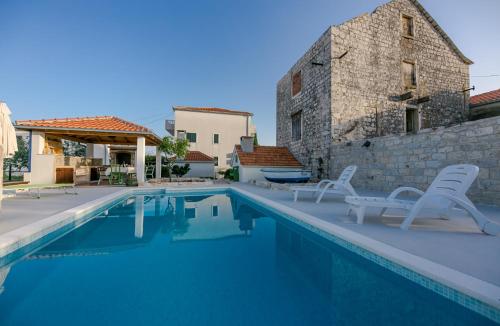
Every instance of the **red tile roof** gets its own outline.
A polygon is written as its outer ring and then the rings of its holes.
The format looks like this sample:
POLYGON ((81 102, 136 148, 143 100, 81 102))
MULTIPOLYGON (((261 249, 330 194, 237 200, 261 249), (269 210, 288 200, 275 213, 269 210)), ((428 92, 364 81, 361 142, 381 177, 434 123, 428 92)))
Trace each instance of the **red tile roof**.
POLYGON ((470 97, 470 105, 473 106, 477 106, 495 102, 500 101, 500 89, 480 94, 473 96, 470 97))
POLYGON ((208 107, 194 107, 180 106, 176 106, 172 108, 175 112, 176 110, 183 111, 190 111, 197 112, 214 113, 225 114, 238 115, 249 116, 253 116, 253 114, 249 112, 232 110, 222 108, 208 107))
POLYGON ((212 162, 214 161, 213 158, 199 151, 188 151, 184 159, 179 161, 192 162, 212 162))
POLYGON ((246 166, 259 166, 268 167, 272 166, 283 167, 302 167, 302 165, 290 152, 287 147, 265 146, 254 146, 254 151, 250 153, 243 152, 240 145, 236 145, 235 148, 241 165, 246 166))
POLYGON ((124 120, 113 116, 97 116, 95 117, 87 117, 65 118, 52 119, 32 120, 20 120, 16 121, 16 125, 22 127, 37 127, 52 129, 52 128, 61 129, 75 129, 98 130, 112 131, 152 133, 150 129, 124 120))

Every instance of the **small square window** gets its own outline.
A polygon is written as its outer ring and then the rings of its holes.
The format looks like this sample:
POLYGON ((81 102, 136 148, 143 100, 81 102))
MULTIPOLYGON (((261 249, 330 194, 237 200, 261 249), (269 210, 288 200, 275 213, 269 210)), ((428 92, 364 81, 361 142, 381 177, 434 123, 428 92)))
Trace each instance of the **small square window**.
POLYGON ((196 208, 185 208, 185 218, 187 219, 196 218, 196 208))
POLYGON ((213 143, 215 144, 219 144, 219 134, 213 134, 213 143))
POLYGON ((404 61, 402 66, 403 68, 403 79, 404 85, 406 89, 414 88, 417 86, 416 71, 415 63, 404 61))
POLYGON ((299 72, 295 72, 292 76, 292 96, 296 96, 297 95, 301 92, 302 84, 301 71, 297 71, 299 72))
POLYGON ((215 205, 213 206, 212 207, 212 216, 215 217, 219 216, 219 207, 215 205))
POLYGON ((292 123, 291 121, 292 127, 292 140, 295 141, 301 140, 302 126, 302 110, 298 112, 293 114, 291 117, 292 123))
POLYGON ((402 30, 403 36, 408 37, 414 37, 414 28, 413 19, 411 16, 403 15, 402 18, 402 30))
POLYGON ((218 157, 216 156, 213 157, 214 165, 214 166, 218 166, 218 157))
POLYGON ((191 143, 196 143, 197 139, 197 135, 196 133, 192 133, 188 132, 186 135, 187 140, 191 143))

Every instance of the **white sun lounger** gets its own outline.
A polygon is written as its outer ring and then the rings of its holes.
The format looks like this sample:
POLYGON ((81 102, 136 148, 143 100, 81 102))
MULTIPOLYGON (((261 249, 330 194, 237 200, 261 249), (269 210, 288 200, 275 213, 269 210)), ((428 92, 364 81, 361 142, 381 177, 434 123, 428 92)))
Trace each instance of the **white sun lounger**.
POLYGON ((453 165, 443 168, 429 187, 426 192, 410 187, 402 187, 395 190, 386 198, 376 197, 346 196, 345 201, 350 204, 348 215, 353 209, 357 214, 357 223, 362 224, 367 207, 378 207, 383 208, 380 214, 381 217, 388 208, 394 208, 408 210, 409 212, 400 227, 402 230, 407 230, 413 221, 424 208, 429 208, 436 209, 436 218, 449 218, 452 211, 456 207, 461 208, 469 213, 483 232, 492 235, 500 235, 500 224, 495 223, 483 215, 465 195, 472 183, 477 177, 479 170, 477 166, 465 164, 453 165), (395 199, 402 192, 413 192, 421 196, 417 201, 395 199))
POLYGON ((331 194, 344 196, 349 195, 358 196, 354 189, 350 183, 350 181, 357 170, 357 166, 352 165, 345 168, 337 180, 330 180, 326 179, 319 182, 318 184, 309 186, 299 186, 291 187, 290 190, 292 190, 294 194, 294 201, 297 201, 300 192, 305 192, 312 193, 313 196, 319 193, 316 203, 319 203, 325 194, 331 194))

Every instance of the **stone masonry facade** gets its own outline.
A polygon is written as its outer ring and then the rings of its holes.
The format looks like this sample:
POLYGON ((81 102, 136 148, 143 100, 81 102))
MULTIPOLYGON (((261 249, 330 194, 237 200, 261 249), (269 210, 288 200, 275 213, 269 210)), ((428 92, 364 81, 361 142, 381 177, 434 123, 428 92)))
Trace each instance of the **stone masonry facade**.
POLYGON ((293 66, 277 84, 277 145, 288 147, 301 163, 312 170, 315 178, 326 178, 330 169, 330 144, 339 143, 387 135, 405 133, 407 129, 407 110, 414 112, 418 130, 453 125, 464 121, 468 100, 469 78, 469 66, 472 62, 463 55, 437 24, 416 0, 394 0, 377 8, 370 14, 364 14, 337 26, 331 26, 293 66), (302 111, 302 136, 300 140, 292 140, 291 116, 298 111, 302 111), (406 62, 413 66, 415 85, 405 85, 403 67, 406 62), (299 70, 301 74, 302 89, 299 95, 292 96, 292 78, 299 70), (403 17, 411 19, 412 36, 404 35, 403 17))
POLYGON ((467 122, 447 128, 443 127, 422 130, 415 134, 394 135, 372 138, 368 147, 362 145, 367 141, 361 140, 343 143, 332 143, 331 148, 331 160, 332 164, 330 173, 332 177, 337 177, 346 166, 353 164, 358 165, 358 170, 352 180, 354 188, 378 190, 389 192, 400 186, 412 186, 425 191, 440 170, 448 165, 465 163, 477 165, 480 169, 479 177, 472 186, 467 194, 471 200, 489 204, 500 204, 500 117, 491 118, 467 122))

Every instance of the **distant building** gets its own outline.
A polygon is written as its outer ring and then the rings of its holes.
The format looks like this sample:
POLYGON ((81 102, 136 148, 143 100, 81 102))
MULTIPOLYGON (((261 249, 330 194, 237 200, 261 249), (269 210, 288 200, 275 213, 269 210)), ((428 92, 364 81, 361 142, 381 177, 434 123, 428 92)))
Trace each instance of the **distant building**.
POLYGON ((470 117, 472 120, 476 120, 500 115, 500 89, 476 95, 470 98, 470 117))
POLYGON ((472 62, 459 49, 417 0, 394 0, 375 9, 372 13, 361 15, 339 25, 329 27, 304 55, 290 69, 277 84, 277 145, 287 147, 318 178, 326 177, 329 172, 330 148, 331 143, 345 142, 391 134, 412 133, 424 128, 455 124, 465 119, 468 105, 469 66, 472 62))
POLYGON ((189 163, 190 169, 184 177, 194 177, 211 178, 215 177, 214 162, 213 158, 199 151, 188 151, 185 157, 181 159, 177 159, 175 162, 175 165, 182 166, 189 163))
POLYGON ((224 170, 228 168, 230 157, 235 145, 239 143, 241 136, 250 136, 254 137, 256 133, 256 129, 252 121, 253 114, 248 112, 231 110, 219 108, 205 108, 195 107, 175 106, 173 108, 175 120, 166 120, 166 130, 172 135, 177 137, 186 138, 190 143, 189 150, 201 152, 213 158, 217 170, 224 170))
POLYGON ((264 181, 265 179, 263 174, 261 171, 262 168, 276 168, 280 170, 295 170, 303 168, 303 165, 290 153, 289 149, 285 147, 269 146, 254 146, 252 137, 241 137, 241 144, 235 146, 232 156, 231 164, 233 168, 237 168, 239 181, 241 182, 258 181, 264 181))

